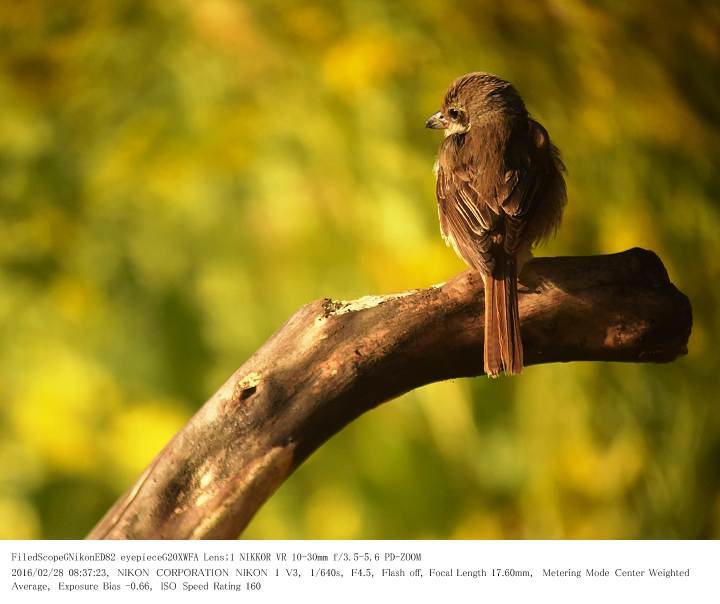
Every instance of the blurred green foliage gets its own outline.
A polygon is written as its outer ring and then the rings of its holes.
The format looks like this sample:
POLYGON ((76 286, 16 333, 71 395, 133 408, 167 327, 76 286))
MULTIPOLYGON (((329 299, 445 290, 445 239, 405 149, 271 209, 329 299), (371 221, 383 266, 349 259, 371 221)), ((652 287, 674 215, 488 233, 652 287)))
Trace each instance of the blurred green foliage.
POLYGON ((245 536, 255 538, 720 538, 720 431, 718 329, 720 266, 720 6, 715 1, 522 1, 342 0, 333 2, 200 0, 28 0, 0 3, 0 536, 6 538, 81 538, 195 409, 300 305, 324 296, 342 299, 439 283, 464 268, 439 239, 431 168, 440 138, 422 127, 452 78, 471 70, 493 71, 513 81, 561 149, 569 170, 569 205, 558 238, 539 254, 596 254, 640 246, 655 250, 693 304, 695 323, 688 356, 670 365, 571 364, 529 368, 520 378, 460 380, 427 387, 381 407, 351 425, 314 455, 258 514, 245 536))

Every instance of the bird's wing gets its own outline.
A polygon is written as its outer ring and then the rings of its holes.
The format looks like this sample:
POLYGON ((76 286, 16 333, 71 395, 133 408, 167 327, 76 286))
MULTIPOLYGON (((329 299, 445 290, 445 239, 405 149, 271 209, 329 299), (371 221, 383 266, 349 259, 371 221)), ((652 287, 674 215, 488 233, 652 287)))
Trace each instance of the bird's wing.
POLYGON ((456 253, 471 266, 486 274, 492 271, 493 259, 490 253, 492 242, 491 236, 499 226, 500 214, 489 204, 484 201, 475 183, 476 175, 469 169, 449 169, 439 162, 436 189, 441 232, 446 243, 452 246, 456 253))
POLYGON ((504 186, 499 189, 499 202, 506 217, 504 221, 505 231, 504 247, 507 252, 515 254, 522 239, 523 232, 528 220, 534 209, 534 203, 539 189, 550 168, 549 137, 543 126, 533 120, 529 120, 531 146, 524 145, 525 148, 514 157, 511 149, 507 160, 511 168, 506 172, 504 186))
POLYGON ((526 138, 522 147, 516 154, 512 146, 506 159, 509 169, 506 173, 504 186, 500 190, 500 202, 504 212, 511 216, 521 217, 525 216, 531 211, 533 199, 544 175, 548 172, 550 155, 549 150, 549 135, 543 126, 534 120, 528 120, 530 146, 526 138))

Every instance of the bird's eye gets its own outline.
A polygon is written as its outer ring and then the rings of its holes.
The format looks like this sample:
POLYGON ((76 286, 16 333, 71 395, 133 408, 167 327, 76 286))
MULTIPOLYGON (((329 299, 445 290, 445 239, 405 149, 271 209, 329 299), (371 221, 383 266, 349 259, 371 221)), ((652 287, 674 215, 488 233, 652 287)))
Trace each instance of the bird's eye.
POLYGON ((453 120, 456 120, 459 116, 459 111, 453 108, 454 109, 450 109, 448 112, 449 117, 453 120))

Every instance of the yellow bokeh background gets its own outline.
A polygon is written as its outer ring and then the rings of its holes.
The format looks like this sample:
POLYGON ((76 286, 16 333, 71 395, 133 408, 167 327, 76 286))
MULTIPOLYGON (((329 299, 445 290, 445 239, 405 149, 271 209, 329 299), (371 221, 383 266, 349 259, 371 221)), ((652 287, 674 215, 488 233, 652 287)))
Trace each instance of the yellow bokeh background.
POLYGON ((719 538, 720 534, 720 406, 717 347, 720 265, 720 7, 713 1, 604 3, 576 0, 524 2, 462 1, 135 0, 29 1, 0 6, 0 538, 81 538, 213 391, 299 306, 322 297, 344 299, 421 287, 444 281, 465 267, 439 239, 432 170, 439 135, 422 128, 452 78, 474 69, 496 72, 516 84, 532 113, 547 127, 568 165, 569 204, 560 234, 539 254, 599 254, 639 246, 655 250, 693 306, 694 322, 688 356, 668 365, 579 363, 531 367, 519 378, 460 380, 431 385, 372 410, 329 441, 286 482, 252 521, 247 538, 719 538))

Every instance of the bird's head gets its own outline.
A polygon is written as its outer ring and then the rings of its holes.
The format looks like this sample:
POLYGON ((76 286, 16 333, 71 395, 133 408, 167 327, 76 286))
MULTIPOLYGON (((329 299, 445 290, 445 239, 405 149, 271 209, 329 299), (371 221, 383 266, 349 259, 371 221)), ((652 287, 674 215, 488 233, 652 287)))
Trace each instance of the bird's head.
POLYGON ((497 112, 507 115, 527 115, 523 101, 513 86, 508 82, 492 74, 481 72, 473 72, 460 77, 452 82, 446 93, 440 110, 428 118, 425 124, 426 128, 445 129, 446 136, 465 133, 475 124, 497 112))

